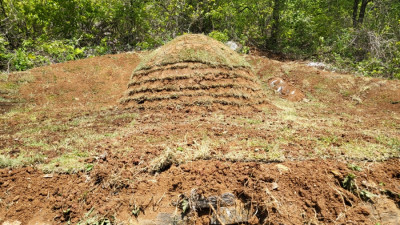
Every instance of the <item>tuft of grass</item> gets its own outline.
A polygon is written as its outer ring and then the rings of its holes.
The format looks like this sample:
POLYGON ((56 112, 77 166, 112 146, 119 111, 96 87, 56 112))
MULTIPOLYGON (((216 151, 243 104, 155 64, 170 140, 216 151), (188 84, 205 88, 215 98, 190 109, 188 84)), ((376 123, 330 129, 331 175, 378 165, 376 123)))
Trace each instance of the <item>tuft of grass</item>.
POLYGON ((376 139, 378 142, 379 143, 395 150, 396 150, 400 151, 400 139, 394 137, 390 137, 382 135, 380 135, 376 137, 376 139))
POLYGON ((4 72, 0 72, 0 82, 6 82, 8 80, 9 76, 9 74, 4 72))
POLYGON ((26 156, 22 154, 15 158, 12 158, 6 155, 1 154, 0 157, 0 168, 17 168, 27 166, 33 166, 39 163, 41 163, 45 160, 45 156, 40 154, 35 155, 31 156, 26 156))
POLYGON ((167 147, 164 152, 163 152, 157 157, 151 161, 148 168, 153 173, 157 172, 161 172, 167 169, 174 164, 181 164, 197 160, 205 160, 211 158, 210 149, 210 144, 208 140, 204 140, 200 143, 196 143, 189 148, 178 147, 176 148, 167 147))
POLYGON ((343 154, 345 158, 360 160, 382 161, 392 157, 400 157, 400 151, 397 149, 390 148, 386 146, 379 144, 372 143, 359 140, 354 140, 339 147, 334 148, 339 154, 343 154))
POLYGON ((262 149, 258 149, 255 151, 242 150, 232 151, 224 155, 222 154, 217 155, 216 158, 220 159, 225 160, 236 162, 258 161, 263 162, 280 162, 285 160, 284 152, 283 151, 280 147, 279 143, 273 145, 269 144, 263 148, 262 149))
POLYGON ((102 216, 101 216, 94 212, 94 208, 91 208, 77 224, 78 225, 109 225, 113 224, 111 220, 102 216))
POLYGON ((42 164, 40 167, 44 172, 49 173, 55 172, 58 173, 78 173, 76 172, 91 170, 89 169, 93 166, 91 164, 87 164, 83 161, 90 155, 86 152, 83 152, 75 151, 70 153, 66 153, 54 159, 47 164, 42 164))

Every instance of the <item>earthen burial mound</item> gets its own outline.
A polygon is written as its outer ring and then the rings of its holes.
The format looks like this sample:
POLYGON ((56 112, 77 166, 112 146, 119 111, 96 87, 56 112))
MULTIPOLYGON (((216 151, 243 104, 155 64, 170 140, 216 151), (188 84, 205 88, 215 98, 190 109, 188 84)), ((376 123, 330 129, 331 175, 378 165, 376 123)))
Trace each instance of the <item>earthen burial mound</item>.
POLYGON ((128 108, 151 109, 169 108, 174 109, 183 109, 193 107, 200 107, 210 109, 227 109, 232 107, 245 108, 259 108, 266 103, 265 97, 258 80, 252 71, 250 66, 245 59, 222 43, 204 35, 190 34, 178 37, 146 56, 134 71, 128 85, 128 89, 121 102, 128 108))

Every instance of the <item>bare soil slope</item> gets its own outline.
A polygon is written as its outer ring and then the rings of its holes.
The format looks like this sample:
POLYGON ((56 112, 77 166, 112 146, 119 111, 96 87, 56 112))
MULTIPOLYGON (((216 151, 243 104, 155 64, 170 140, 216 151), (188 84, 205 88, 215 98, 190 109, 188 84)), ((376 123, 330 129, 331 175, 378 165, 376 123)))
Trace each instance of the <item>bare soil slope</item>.
MULTIPOLYGON (((309 67, 300 62, 281 62, 255 55, 245 56, 259 80, 266 99, 273 107, 267 107, 260 111, 248 111, 244 114, 224 111, 181 111, 167 107, 154 110, 126 109, 117 103, 125 91, 133 70, 148 53, 112 55, 44 67, 21 73, 1 75, 0 86, 3 112, 0 117, 0 223, 7 224, 78 224, 110 223, 115 224, 352 224, 400 224, 400 82, 329 72, 309 67), (273 77, 279 77, 304 94, 305 98, 297 102, 290 101, 269 86, 268 81, 273 77), (231 210, 236 216, 229 221, 220 210, 231 210), (223 196, 234 196, 234 206, 223 201, 223 196)), ((205 70, 215 69, 209 66, 205 70)))

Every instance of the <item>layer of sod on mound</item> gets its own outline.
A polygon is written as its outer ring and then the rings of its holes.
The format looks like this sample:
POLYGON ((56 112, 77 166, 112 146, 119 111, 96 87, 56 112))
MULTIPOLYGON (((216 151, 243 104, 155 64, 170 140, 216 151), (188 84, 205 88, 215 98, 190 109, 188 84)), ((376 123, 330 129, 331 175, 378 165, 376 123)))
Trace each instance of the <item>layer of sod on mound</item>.
POLYGON ((158 108, 169 107, 180 108, 190 106, 255 106, 265 103, 265 98, 260 85, 257 79, 252 72, 250 66, 245 59, 222 43, 203 35, 196 35, 192 34, 178 37, 165 45, 156 50, 147 56, 135 70, 128 85, 128 90, 125 97, 121 102, 132 108, 158 108))
POLYGON ((250 66, 246 60, 238 54, 222 43, 207 36, 198 34, 187 34, 176 38, 150 54, 142 61, 136 69, 136 71, 149 69, 155 66, 161 66, 183 62, 198 62, 214 66, 225 66, 230 68, 245 67, 250 68, 250 66))

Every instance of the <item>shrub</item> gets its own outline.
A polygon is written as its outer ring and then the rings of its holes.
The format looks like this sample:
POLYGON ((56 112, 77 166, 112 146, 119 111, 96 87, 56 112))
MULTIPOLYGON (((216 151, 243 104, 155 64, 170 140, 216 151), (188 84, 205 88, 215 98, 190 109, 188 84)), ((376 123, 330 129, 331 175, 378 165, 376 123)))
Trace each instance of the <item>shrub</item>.
POLYGON ((229 39, 228 35, 225 33, 227 32, 213 31, 208 34, 208 36, 209 36, 221 42, 226 43, 229 39))

